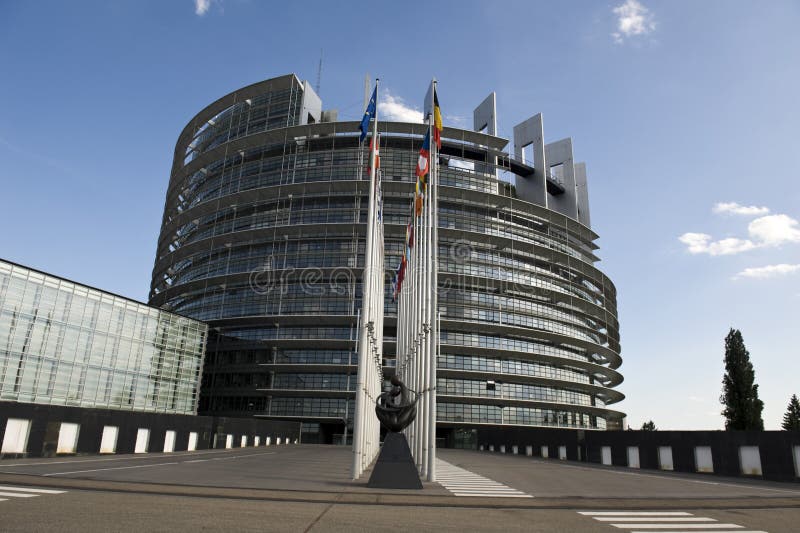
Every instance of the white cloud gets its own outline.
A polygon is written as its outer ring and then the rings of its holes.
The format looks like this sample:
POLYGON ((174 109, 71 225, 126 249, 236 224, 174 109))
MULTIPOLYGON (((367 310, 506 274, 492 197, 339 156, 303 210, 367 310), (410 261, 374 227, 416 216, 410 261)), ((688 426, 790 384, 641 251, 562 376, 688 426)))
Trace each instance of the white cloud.
POLYGON ((784 214, 778 214, 761 217, 756 219, 751 222, 748 227, 748 231, 751 237, 759 241, 765 246, 777 246, 786 243, 795 243, 800 242, 800 229, 798 229, 798 221, 784 214))
POLYGON ((749 240, 745 240, 734 238, 729 238, 716 241, 712 241, 711 235, 700 233, 685 233, 679 237, 679 240, 686 245, 689 252, 695 254, 706 253, 713 256, 722 255, 730 255, 739 253, 750 250, 756 247, 756 244, 749 240))
MULTIPOLYGON (((679 237, 680 242, 687 246, 687 251, 692 254, 730 255, 748 251, 756 248, 775 247, 790 243, 800 243, 800 222, 784 214, 776 214, 758 217, 748 224, 748 239, 734 238, 728 238, 714 241, 711 235, 703 233, 688 232, 679 237)), ((714 208, 714 212, 726 212, 737 213, 743 209, 748 211, 759 210, 770 211, 766 208, 746 207, 734 203, 730 204, 717 204, 714 208), (721 205, 727 206, 723 208, 717 208, 721 205)))
POLYGON ((617 18, 617 31, 612 33, 615 42, 621 44, 626 38, 646 35, 654 31, 656 26, 654 18, 652 14, 649 10, 636 0, 627 0, 623 3, 612 9, 617 18))
POLYGON ((457 115, 443 115, 443 119, 459 127, 463 127, 463 126, 467 125, 467 118, 457 115))
POLYGON ((211 0, 194 0, 195 6, 195 13, 200 16, 202 16, 210 9, 211 0))
POLYGON ((408 106, 402 98, 394 96, 388 90, 384 90, 378 104, 379 108, 379 118, 391 121, 423 123, 423 113, 417 109, 408 106))
POLYGON ((712 212, 716 214, 730 214, 748 216, 759 216, 768 214, 770 210, 766 207, 748 206, 743 206, 735 202, 719 202, 712 207, 712 212))
POLYGON ((762 267, 751 267, 745 269, 734 276, 734 279, 746 278, 757 279, 764 279, 791 274, 800 271, 800 264, 778 264, 776 265, 769 265, 762 267))

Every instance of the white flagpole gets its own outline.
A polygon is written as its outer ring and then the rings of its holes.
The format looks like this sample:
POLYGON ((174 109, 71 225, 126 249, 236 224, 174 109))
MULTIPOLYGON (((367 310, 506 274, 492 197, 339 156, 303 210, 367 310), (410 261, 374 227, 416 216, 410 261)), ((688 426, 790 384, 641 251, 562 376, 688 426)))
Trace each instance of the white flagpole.
MULTIPOLYGON (((429 355, 428 364, 428 394, 427 398, 428 450, 427 479, 432 482, 436 480, 436 431, 437 405, 436 398, 437 382, 436 371, 438 360, 439 332, 438 315, 438 179, 438 147, 434 141, 431 147, 431 154, 430 177, 428 185, 431 220, 430 225, 430 253, 428 254, 430 267, 430 289, 428 293, 429 301, 428 306, 430 325, 428 351, 429 355)), ((437 83, 434 79, 433 84, 433 95, 435 95, 437 83)), ((431 107, 435 116, 435 99, 431 107)))
POLYGON ((354 480, 359 478, 364 469, 373 458, 374 440, 369 434, 374 428, 369 416, 368 396, 374 391, 373 362, 369 328, 376 326, 373 310, 373 275, 375 248, 375 211, 376 196, 375 192, 376 176, 377 123, 378 119, 377 107, 378 79, 376 79, 376 104, 373 119, 372 137, 373 147, 370 151, 370 174, 367 230, 364 268, 362 278, 362 304, 361 323, 359 327, 359 353, 355 412, 354 416, 353 463, 352 475, 354 480))
MULTIPOLYGON (((370 289, 372 293, 372 302, 370 308, 373 324, 373 344, 374 362, 373 367, 376 373, 372 380, 372 388, 371 402, 374 403, 382 386, 382 344, 383 312, 383 289, 382 232, 379 226, 378 213, 380 192, 378 191, 379 181, 378 156, 379 158, 380 138, 378 132, 378 122, 377 89, 380 81, 376 78, 376 104, 372 136, 374 145, 371 154, 371 170, 370 175, 372 188, 371 192, 372 230, 372 249, 373 259, 370 275, 370 289)), ((370 454, 366 459, 364 468, 367 468, 375 457, 379 448, 379 439, 380 435, 379 424, 373 412, 374 408, 371 404, 365 413, 370 421, 371 429, 369 436, 371 441, 370 454)))
MULTIPOLYGON (((414 274, 413 279, 414 309, 413 326, 411 342, 413 343, 413 355, 412 359, 413 371, 413 387, 417 395, 420 395, 419 366, 420 349, 419 330, 419 324, 421 316, 421 311, 419 297, 420 293, 421 255, 421 246, 415 246, 413 254, 414 256, 414 274)), ((419 412, 414 421, 412 426, 413 446, 411 448, 417 467, 419 467, 419 449, 418 449, 420 437, 419 412)), ((421 218, 416 211, 416 197, 415 195, 414 216, 416 229, 415 231, 418 235, 421 225, 421 218)), ((419 400, 416 407, 419 408, 419 400)))
MULTIPOLYGON (((425 194, 425 202, 423 214, 424 228, 423 227, 424 256, 423 277, 421 285, 421 307, 422 311, 421 330, 422 335, 421 339, 420 370, 421 375, 420 388, 424 392, 418 414, 420 422, 420 441, 419 445, 420 455, 420 473, 424 476, 427 470, 427 425, 426 421, 427 415, 426 403, 427 399, 427 372, 426 365, 428 353, 428 325, 429 285, 429 268, 430 246, 429 234, 430 230, 430 188, 426 185, 425 194)), ((431 144, 431 118, 429 114, 427 118, 428 126, 427 137, 429 141, 428 156, 428 164, 426 180, 430 182, 431 144)))
MULTIPOLYGON (((424 427, 422 416, 424 416, 420 411, 423 402, 424 392, 422 360, 424 356, 424 348, 422 324, 424 320, 423 296, 424 292, 424 263, 425 243, 424 238, 421 245, 417 250, 417 273, 416 277, 417 311, 417 324, 415 334, 416 352, 415 363, 416 389, 420 395, 420 400, 417 405, 417 416, 415 422, 415 458, 419 472, 422 468, 422 447, 424 427)), ((424 191, 423 193, 423 209, 418 218, 420 228, 424 228, 425 221, 424 204, 424 191)))

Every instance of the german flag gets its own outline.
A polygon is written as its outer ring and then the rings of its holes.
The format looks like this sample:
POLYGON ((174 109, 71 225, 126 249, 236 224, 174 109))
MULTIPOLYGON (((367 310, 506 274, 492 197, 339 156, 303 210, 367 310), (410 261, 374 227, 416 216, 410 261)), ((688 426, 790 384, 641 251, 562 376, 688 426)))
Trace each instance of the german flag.
POLYGON ((433 95, 434 105, 433 118, 434 116, 434 140, 438 149, 441 149, 441 135, 443 127, 441 113, 439 105, 438 98, 435 87, 434 85, 433 95))

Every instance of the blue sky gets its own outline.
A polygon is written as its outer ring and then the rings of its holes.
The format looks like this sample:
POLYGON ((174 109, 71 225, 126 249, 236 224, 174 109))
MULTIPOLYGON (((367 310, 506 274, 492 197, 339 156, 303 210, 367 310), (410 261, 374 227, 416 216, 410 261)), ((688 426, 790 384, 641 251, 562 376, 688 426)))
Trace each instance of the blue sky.
POLYGON ((419 109, 430 77, 436 76, 446 124, 469 127, 473 109, 490 91, 497 91, 500 135, 510 138, 513 126, 537 112, 544 113, 546 142, 572 136, 578 160, 587 162, 593 228, 601 235, 600 267, 616 282, 619 294, 625 401, 618 405, 635 427, 651 417, 661 429, 723 428, 720 413, 723 340, 730 326, 741 329, 757 373, 767 429, 777 429, 791 394, 800 392, 797 334, 800 303, 800 163, 797 127, 800 122, 800 4, 792 1, 753 2, 725 1, 443 2, 365 3, 220 1, 38 2, 0 0, 0 257, 138 299, 146 299, 174 144, 190 117, 217 97, 244 85, 292 71, 315 84, 321 49, 323 58, 321 94, 325 108, 339 108, 341 120, 361 116, 364 75, 380 76, 398 118, 419 109))

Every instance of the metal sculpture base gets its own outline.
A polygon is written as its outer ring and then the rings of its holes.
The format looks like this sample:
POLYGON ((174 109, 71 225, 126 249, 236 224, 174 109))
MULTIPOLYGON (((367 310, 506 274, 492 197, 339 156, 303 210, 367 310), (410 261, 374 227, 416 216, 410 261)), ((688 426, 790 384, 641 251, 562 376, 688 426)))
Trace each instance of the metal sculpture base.
POLYGON ((410 451, 405 435, 401 433, 388 432, 380 453, 374 467, 367 486, 371 488, 396 489, 423 489, 415 463, 410 451))

